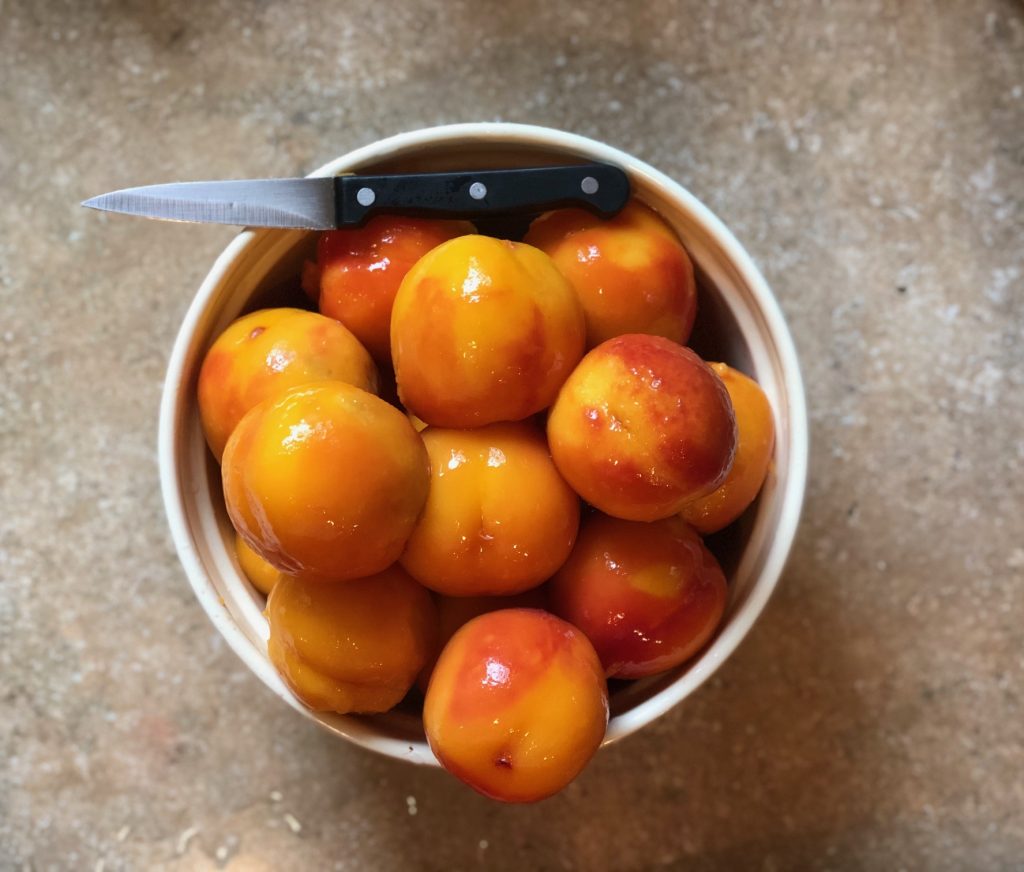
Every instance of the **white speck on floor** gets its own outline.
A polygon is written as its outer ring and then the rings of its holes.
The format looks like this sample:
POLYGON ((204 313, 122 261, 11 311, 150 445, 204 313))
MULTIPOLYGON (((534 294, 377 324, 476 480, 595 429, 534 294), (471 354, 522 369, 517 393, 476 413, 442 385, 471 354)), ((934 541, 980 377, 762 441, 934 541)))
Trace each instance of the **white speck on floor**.
POLYGON ((183 831, 179 836, 176 843, 176 850, 177 854, 182 855, 187 851, 189 843, 200 831, 198 827, 192 826, 183 831))

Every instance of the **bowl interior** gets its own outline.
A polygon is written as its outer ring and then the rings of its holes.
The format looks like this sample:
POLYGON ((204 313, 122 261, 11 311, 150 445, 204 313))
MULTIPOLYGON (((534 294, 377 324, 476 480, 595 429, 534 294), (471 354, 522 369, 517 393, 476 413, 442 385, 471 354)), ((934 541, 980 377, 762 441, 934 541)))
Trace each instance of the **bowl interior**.
MULTIPOLYGON (((662 675, 637 682, 613 682, 610 723, 606 743, 622 737, 658 716, 702 683, 738 643, 760 611, 776 581, 791 538, 803 486, 803 399, 788 336, 762 279, 725 229, 691 196, 645 165, 599 144, 551 131, 509 126, 484 136, 474 131, 499 125, 475 125, 472 132, 449 127, 426 137, 398 137, 333 162, 316 174, 510 167, 600 159, 616 161, 630 172, 635 194, 659 212, 674 227, 694 260, 699 285, 699 313, 691 344, 704 358, 724 361, 753 376, 768 393, 776 418, 775 460, 759 499, 732 528, 708 540, 730 580, 730 598, 723 624, 715 639, 692 662, 662 675), (776 536, 784 528, 781 558, 776 536)), ((417 710, 410 705, 380 716, 362 717, 312 713, 298 702, 276 674, 266 657, 267 624, 262 614, 263 598, 244 578, 234 558, 233 533, 221 496, 219 467, 205 448, 195 398, 197 372, 206 350, 222 330, 243 312, 269 305, 305 305, 298 279, 304 262, 312 257, 316 235, 304 231, 259 231, 244 231, 221 256, 194 303, 176 347, 166 390, 161 452, 165 494, 178 549, 199 599, 234 649, 277 695, 324 727, 377 751, 421 763, 435 763, 425 743, 417 710)))

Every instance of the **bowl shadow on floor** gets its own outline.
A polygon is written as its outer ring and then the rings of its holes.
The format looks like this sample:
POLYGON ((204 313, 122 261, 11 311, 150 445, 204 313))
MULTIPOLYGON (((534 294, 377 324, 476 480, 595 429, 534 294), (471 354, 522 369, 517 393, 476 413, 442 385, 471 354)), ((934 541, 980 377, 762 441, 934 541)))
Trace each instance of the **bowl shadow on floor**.
MULTIPOLYGON (((341 818, 356 814, 388 840, 389 862, 416 869, 464 868, 485 861, 488 869, 640 869, 665 865, 699 869, 736 868, 776 861, 780 868, 825 864, 835 852, 844 853, 844 839, 870 821, 884 801, 885 780, 879 771, 879 736, 857 691, 857 676, 884 670, 884 650, 850 646, 857 630, 839 608, 834 576, 813 557, 808 537, 800 536, 779 592, 745 643, 709 683, 667 715, 635 735, 601 751, 577 781, 556 797, 531 806, 505 806, 477 796, 445 773, 381 758, 318 733, 315 740, 324 759, 343 758, 344 783, 323 783, 324 797, 341 818), (372 801, 352 803, 353 790, 372 801), (410 815, 409 796, 415 799, 415 815, 410 815), (352 779, 366 783, 362 792, 352 779)), ((325 831, 325 850, 333 838, 325 831)))

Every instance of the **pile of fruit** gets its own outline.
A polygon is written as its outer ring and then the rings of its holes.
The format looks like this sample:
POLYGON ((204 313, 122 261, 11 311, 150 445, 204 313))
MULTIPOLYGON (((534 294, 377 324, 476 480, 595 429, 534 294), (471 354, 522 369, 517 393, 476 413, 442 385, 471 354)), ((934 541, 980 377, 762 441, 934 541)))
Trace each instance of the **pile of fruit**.
POLYGON ((758 384, 723 363, 707 364, 686 346, 698 307, 692 263, 679 240, 657 214, 635 200, 611 221, 571 208, 538 217, 521 243, 480 235, 467 223, 378 216, 359 229, 323 233, 304 283, 320 313, 291 308, 257 310, 232 323, 208 350, 198 382, 199 407, 208 444, 219 462, 240 566, 256 588, 268 595, 269 657, 296 695, 313 709, 346 713, 381 713, 421 693, 425 734, 436 757, 453 774, 488 797, 529 802, 555 793, 575 777, 601 744, 608 721, 608 678, 637 679, 673 668, 695 655, 712 637, 726 607, 727 579, 700 537, 731 524, 757 496, 768 469, 773 446, 772 410, 758 384))

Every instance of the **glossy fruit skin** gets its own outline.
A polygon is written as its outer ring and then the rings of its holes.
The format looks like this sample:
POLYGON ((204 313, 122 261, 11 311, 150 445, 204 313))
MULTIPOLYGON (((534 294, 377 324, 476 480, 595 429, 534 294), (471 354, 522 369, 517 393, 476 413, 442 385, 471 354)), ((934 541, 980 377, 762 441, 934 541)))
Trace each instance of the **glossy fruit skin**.
POLYGON ((586 315, 588 348, 615 336, 631 333, 646 333, 662 336, 681 344, 688 340, 696 316, 697 294, 692 262, 673 230, 652 210, 634 199, 615 217, 606 221, 583 209, 572 208, 546 213, 534 221, 524 241, 547 252, 578 294, 586 315))
POLYGON ((561 474, 581 497, 606 514, 630 520, 652 521, 678 513, 683 505, 718 488, 731 467, 736 444, 736 427, 729 395, 721 380, 693 351, 661 337, 631 334, 610 339, 588 353, 566 382, 548 416, 547 431, 552 456, 561 474))
POLYGON ((235 430, 225 450, 222 471, 225 500, 232 523, 250 546, 265 559, 284 572, 326 582, 358 578, 380 572, 397 560, 426 500, 429 478, 427 456, 422 442, 404 414, 374 395, 340 382, 319 382, 295 388, 250 410, 235 430))
POLYGON ((703 544, 698 534, 677 516, 650 523, 626 521, 595 513, 585 520, 574 552, 547 588, 551 610, 582 630, 594 645, 608 677, 634 679, 662 672, 688 660, 712 637, 723 616, 728 594, 726 579, 716 559, 703 544))
POLYGON ((487 613, 462 626, 443 649, 430 681, 424 707, 424 725, 430 747, 442 765, 463 782, 486 796, 508 802, 532 802, 554 794, 571 782, 588 762, 602 742, 608 719, 607 688, 601 665, 590 643, 578 629, 546 612, 529 609, 512 609, 487 613))
POLYGON ((584 352, 584 312, 571 288, 547 255, 532 246, 470 234, 446 242, 423 257, 405 276, 395 301, 391 326, 392 355, 401 399, 409 410, 430 425, 454 428, 478 427, 492 422, 522 420, 552 404, 558 390, 584 352))
POLYGON ((294 693, 311 709, 322 711, 370 713, 388 711, 404 697, 436 646, 437 616, 430 594, 395 565, 375 575, 338 584, 321 584, 283 575, 270 594, 266 612, 271 631, 267 650, 272 662, 294 693))
POLYGON ((419 583, 448 596, 493 596, 514 594, 541 584, 554 573, 570 553, 579 526, 580 501, 555 468, 542 433, 530 422, 493 424, 470 430, 427 428, 421 435, 430 459, 431 483, 426 505, 401 558, 402 565, 419 583))
POLYGON ((317 264, 319 271, 319 309, 322 314, 340 321, 360 340, 379 362, 390 362, 390 324, 392 307, 401 281, 412 266, 431 249, 452 238, 474 232, 473 224, 463 221, 438 220, 390 215, 371 217, 362 227, 323 232, 317 241, 317 264))
POLYGON ((235 538, 235 546, 236 556, 243 572, 253 586, 267 597, 282 574, 278 569, 269 563, 251 548, 236 531, 235 538))
POLYGON ((770 404, 764 392, 756 381, 723 363, 711 363, 710 366, 723 381, 731 399, 736 419, 738 437, 736 454, 727 478, 714 492, 685 505, 680 512, 681 517, 703 534, 717 532, 736 520, 756 498, 762 487, 770 467, 774 444, 774 420, 770 404))
POLYGON ((435 595, 434 599, 438 615, 438 637, 436 650, 417 679, 417 685, 425 695, 433 668, 441 651, 457 630, 472 619, 489 612, 514 608, 547 609, 546 589, 542 586, 512 596, 486 596, 454 597, 435 595))
POLYGON ((300 384, 323 380, 341 380, 374 394, 377 389, 377 370, 367 351, 347 329, 336 321, 311 312, 289 308, 260 310, 241 317, 230 325, 217 339, 206 354, 198 378, 198 397, 201 420, 208 444, 219 462, 228 438, 246 412, 259 403, 300 384))

